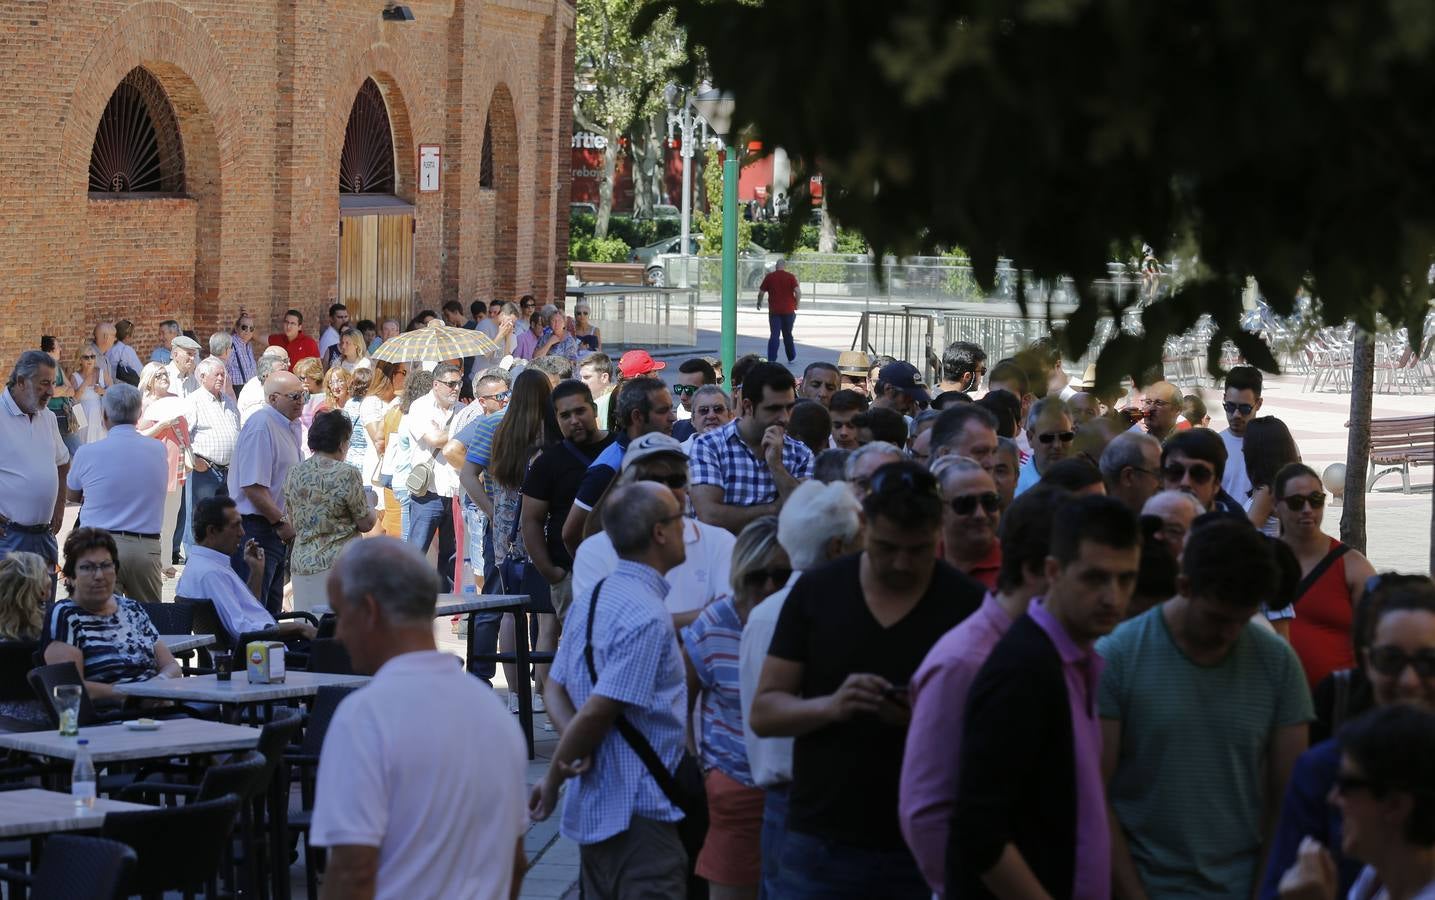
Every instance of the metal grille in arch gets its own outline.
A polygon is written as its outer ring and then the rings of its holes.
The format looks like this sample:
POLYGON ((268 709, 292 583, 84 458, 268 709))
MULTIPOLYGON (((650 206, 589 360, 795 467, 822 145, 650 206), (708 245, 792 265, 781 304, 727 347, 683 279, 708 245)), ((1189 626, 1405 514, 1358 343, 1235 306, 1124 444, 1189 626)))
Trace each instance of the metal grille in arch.
POLYGON ((141 67, 130 71, 113 92, 101 116, 93 144, 89 170, 89 192, 105 194, 156 192, 177 193, 184 190, 184 159, 177 121, 164 89, 151 73, 141 67))
POLYGON ((378 85, 371 79, 366 79, 355 99, 347 125, 340 166, 340 193, 393 193, 395 189, 395 161, 392 134, 386 106, 378 85))

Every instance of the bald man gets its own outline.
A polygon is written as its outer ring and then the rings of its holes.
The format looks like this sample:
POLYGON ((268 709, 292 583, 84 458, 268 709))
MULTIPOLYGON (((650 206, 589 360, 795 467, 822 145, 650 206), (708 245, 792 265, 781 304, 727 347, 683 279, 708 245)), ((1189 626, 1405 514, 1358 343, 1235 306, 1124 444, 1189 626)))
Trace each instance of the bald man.
POLYGON ((249 566, 244 557, 244 548, 252 538, 263 549, 265 570, 258 597, 271 615, 277 615, 282 605, 284 560, 296 533, 284 510, 283 487, 289 471, 301 458, 299 420, 307 395, 298 377, 287 371, 274 371, 263 382, 265 402, 242 426, 235 446, 228 484, 242 518, 245 539, 231 558, 231 565, 240 578, 248 580, 249 566))
POLYGON ((1182 407, 1182 393, 1176 386, 1164 381, 1159 381, 1147 387, 1144 392, 1143 409, 1145 416, 1143 423, 1145 432, 1163 442, 1175 432, 1182 407))

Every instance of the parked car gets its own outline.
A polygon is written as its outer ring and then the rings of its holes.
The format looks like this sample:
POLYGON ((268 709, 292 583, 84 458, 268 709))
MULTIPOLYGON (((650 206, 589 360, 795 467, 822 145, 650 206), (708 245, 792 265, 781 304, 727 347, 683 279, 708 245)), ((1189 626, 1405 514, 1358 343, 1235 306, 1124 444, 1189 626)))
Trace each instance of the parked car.
POLYGON ((578 214, 584 214, 596 217, 598 212, 596 204, 585 202, 574 202, 570 204, 570 216, 578 214))
MULTIPOLYGON (((780 255, 773 253, 754 243, 750 243, 739 251, 738 266, 739 282, 744 290, 755 290, 767 273, 775 270, 775 264, 780 255)), ((672 250, 652 256, 646 263, 646 280, 649 285, 659 287, 667 285, 667 260, 681 258, 677 251, 681 238, 675 238, 671 240, 672 250)), ((702 235, 692 235, 692 242, 695 246, 691 255, 701 255, 702 235)))
MULTIPOLYGON (((681 246, 681 235, 672 236, 632 250, 629 256, 629 262, 642 263, 647 267, 656 256, 667 254, 678 254, 681 246)), ((690 254, 695 255, 700 251, 699 235, 693 234, 690 238, 690 254)))

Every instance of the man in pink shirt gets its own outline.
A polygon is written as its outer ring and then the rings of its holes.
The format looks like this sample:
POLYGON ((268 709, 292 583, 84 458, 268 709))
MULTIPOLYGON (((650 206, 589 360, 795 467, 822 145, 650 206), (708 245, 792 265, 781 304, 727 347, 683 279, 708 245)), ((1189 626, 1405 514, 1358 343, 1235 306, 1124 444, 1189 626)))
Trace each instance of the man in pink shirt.
POLYGON ((899 792, 899 825, 924 877, 936 895, 943 896, 949 822, 957 794, 958 771, 956 749, 960 747, 966 700, 972 683, 994 647, 1016 619, 1024 615, 1031 600, 1047 591, 1046 564, 1053 512, 1068 494, 1060 489, 1039 486, 1018 498, 1002 517, 1001 537, 1002 567, 997 580, 997 593, 988 593, 978 611, 938 640, 910 680, 912 717, 906 741, 899 792))

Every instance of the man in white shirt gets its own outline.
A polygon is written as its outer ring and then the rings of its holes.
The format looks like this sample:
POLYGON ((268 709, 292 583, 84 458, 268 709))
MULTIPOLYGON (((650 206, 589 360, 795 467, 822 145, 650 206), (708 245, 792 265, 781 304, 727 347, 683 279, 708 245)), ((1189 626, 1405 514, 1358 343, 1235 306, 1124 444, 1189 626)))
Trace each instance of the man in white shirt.
POLYGON ((786 821, 789 785, 792 778, 793 737, 759 738, 747 724, 771 640, 787 596, 804 569, 814 568, 832 559, 860 549, 862 536, 861 505, 845 482, 824 483, 811 481, 799 485, 779 514, 778 541, 787 553, 793 570, 786 584, 752 609, 742 634, 739 661, 740 694, 743 713, 745 746, 754 781, 766 791, 762 835, 762 877, 767 896, 773 896, 786 821))
POLYGON ((187 397, 199 388, 195 373, 200 347, 196 340, 181 334, 173 339, 170 344, 172 358, 165 366, 170 378, 170 392, 182 398, 187 397))
POLYGON ((241 428, 254 413, 266 405, 264 383, 270 375, 276 372, 289 370, 290 362, 286 351, 280 347, 269 347, 264 350, 256 364, 257 375, 244 384, 239 394, 237 403, 241 428))
POLYGON ((1263 376, 1259 369, 1249 366, 1235 366, 1227 374, 1224 386, 1223 407, 1229 428, 1220 434, 1227 451, 1227 458, 1222 479, 1222 488, 1239 503, 1247 503, 1252 487, 1248 476, 1243 453, 1243 443, 1247 425, 1260 411, 1262 404, 1263 376))
POLYGON ((400 425, 408 434, 410 450, 410 473, 416 465, 431 466, 432 472, 423 491, 409 490, 409 529, 406 540, 426 555, 436 533, 439 539, 437 566, 442 592, 452 591, 455 572, 456 533, 453 517, 453 501, 460 489, 459 474, 443 456, 442 451, 453 432, 453 420, 459 408, 458 399, 463 382, 462 369, 451 363, 440 363, 434 370, 434 381, 430 393, 415 399, 400 425))
MULTIPOLYGON (((664 575, 671 587, 664 601, 678 628, 691 623, 700 611, 713 600, 731 591, 729 573, 736 537, 730 532, 688 516, 684 520, 685 560, 664 575)), ((687 457, 678 441, 658 431, 632 439, 622 459, 621 473, 639 467, 638 480, 660 480, 672 490, 684 510, 688 509, 687 485, 688 477, 687 457), (666 467, 656 465, 660 460, 666 467)), ((586 602, 594 586, 617 568, 619 558, 606 531, 597 531, 579 545, 573 565, 573 597, 586 602)))
MULTIPOLYGON (((264 573, 261 596, 271 616, 281 609, 284 582, 283 571, 288 545, 295 538, 295 531, 284 510, 283 487, 289 471, 300 459, 300 417, 307 394, 296 375, 288 372, 275 372, 264 382, 268 405, 260 408, 240 430, 228 479, 228 489, 236 501, 243 520, 245 538, 256 540, 264 552, 264 573)), ((236 554, 230 560, 239 577, 247 579, 250 574, 249 564, 243 556, 236 554)))
POLYGON ((329 323, 318 340, 319 357, 327 369, 331 365, 338 352, 340 333, 349 325, 350 317, 346 306, 340 303, 335 303, 330 305, 328 312, 329 323))
POLYGON ((232 641, 246 633, 275 629, 281 639, 292 637, 313 640, 315 628, 306 621, 287 621, 279 624, 259 601, 263 586, 264 552, 255 540, 245 540, 242 519, 233 499, 220 495, 198 501, 192 521, 196 540, 176 588, 177 597, 210 600, 232 641), (231 557, 240 551, 250 571, 247 582, 236 574, 231 564, 231 557))
POLYGON ((54 358, 42 351, 35 350, 22 353, 16 362, 0 400, 0 506, 0 558, 17 551, 36 552, 52 567, 58 564, 58 550, 54 536, 62 525, 66 499, 60 488, 66 481, 71 457, 64 444, 53 412, 46 407, 54 392, 56 369, 54 358))
POLYGON ((330 849, 323 890, 326 897, 505 899, 516 895, 526 864, 522 841, 528 825, 525 791, 526 749, 520 730, 491 690, 465 672, 459 659, 436 650, 432 622, 439 585, 433 569, 416 548, 389 537, 352 542, 339 556, 328 581, 329 601, 337 616, 337 636, 348 651, 356 672, 374 675, 371 682, 339 704, 323 745, 311 834, 312 843, 330 849), (474 748, 482 748, 482 765, 474 765, 474 748))
POLYGON ((134 427, 143 406, 139 390, 122 382, 107 390, 102 401, 104 424, 109 431, 104 439, 78 448, 66 479, 69 500, 82 504, 79 520, 88 526, 109 530, 119 551, 116 590, 131 599, 155 603, 162 601, 162 561, 160 539, 169 467, 163 443, 140 435, 134 427))
MULTIPOLYGON (((186 417, 189 427, 194 467, 189 472, 185 482, 185 508, 192 511, 200 501, 226 491, 226 480, 240 428, 238 407, 228 392, 228 371, 222 359, 213 355, 199 362, 194 373, 199 387, 187 397, 191 409, 186 417)), ((184 540, 186 551, 194 543, 191 514, 185 521, 184 540)))

